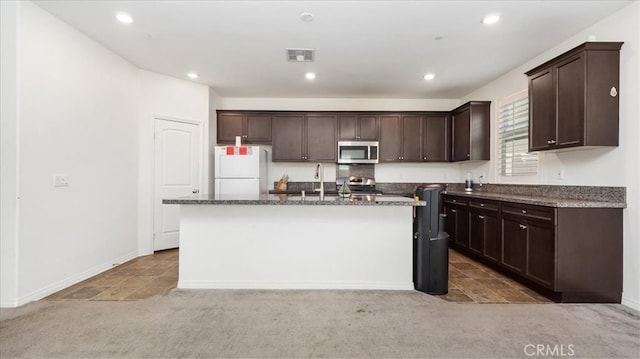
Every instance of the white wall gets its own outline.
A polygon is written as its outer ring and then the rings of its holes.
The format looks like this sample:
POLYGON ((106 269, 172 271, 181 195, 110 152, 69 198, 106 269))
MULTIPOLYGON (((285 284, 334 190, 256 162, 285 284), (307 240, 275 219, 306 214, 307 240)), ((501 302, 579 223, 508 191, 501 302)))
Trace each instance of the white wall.
POLYGON ((207 185, 209 176, 208 159, 208 139, 209 123, 208 119, 209 109, 209 91, 207 86, 143 70, 138 71, 140 91, 140 96, 138 100, 139 142, 139 169, 138 194, 139 222, 138 241, 139 255, 153 254, 153 194, 154 118, 158 117, 167 119, 186 120, 200 125, 201 141, 205 150, 203 154, 202 182, 203 194, 207 185))
MULTIPOLYGON (((491 158, 496 158, 496 147, 495 134, 496 118, 494 105, 497 100, 527 87, 527 79, 524 72, 588 40, 590 36, 595 36, 597 41, 625 41, 621 51, 620 70, 620 140, 619 147, 606 149, 596 149, 551 153, 544 153, 541 184, 564 185, 627 186, 627 208, 624 214, 624 284, 623 303, 640 310, 640 221, 640 195, 638 191, 640 180, 640 149, 638 141, 640 133, 640 107, 638 99, 640 99, 640 24, 640 4, 635 2, 625 8, 595 24, 485 86, 467 95, 463 101, 468 99, 492 101, 492 148, 491 158), (562 170, 564 179, 558 178, 557 173, 562 170)), ((474 172, 474 179, 480 172, 486 172, 490 181, 495 182, 495 160, 488 163, 469 163, 461 166, 461 177, 468 171, 474 172)))
MULTIPOLYGON (((217 108, 221 110, 279 110, 304 111, 308 110, 327 111, 450 111, 461 103, 454 99, 377 99, 341 98, 219 98, 217 108)), ((457 181, 459 176, 459 164, 381 164, 376 166, 376 180, 380 182, 412 182, 457 181)), ((315 173, 315 163, 271 163, 269 169, 269 187, 272 188, 272 183, 280 179, 283 174, 289 174, 289 181, 312 181, 315 173)), ((325 181, 335 181, 335 164, 325 164, 325 181)))
MULTIPOLYGON (((14 19, 17 32, 17 76, 6 84, 3 73, 3 94, 7 84, 10 92, 17 95, 18 109, 10 118, 2 117, 17 136, 16 146, 8 150, 15 163, 7 162, 16 182, 17 205, 10 214, 3 211, 3 219, 15 215, 17 232, 7 240, 18 250, 13 264, 11 252, 2 254, 2 261, 14 266, 2 274, 2 306, 16 306, 41 297, 111 267, 115 263, 134 258, 137 253, 137 192, 137 140, 136 105, 130 100, 137 97, 136 68, 119 57, 31 3, 20 2, 10 5, 18 7, 19 15, 14 19), (53 174, 67 174, 70 179, 70 187, 53 188, 52 182, 53 174), (16 289, 5 292, 5 282, 16 289)), ((3 187, 5 178, 3 157, 3 187)), ((5 23, 3 6, 3 33, 5 23)))
POLYGON ((18 240, 17 233, 18 183, 17 179, 18 167, 18 95, 17 91, 18 85, 18 20, 20 16, 20 8, 16 2, 1 1, 0 6, 0 52, 1 56, 0 67, 0 165, 0 275, 0 307, 15 306, 14 300, 17 296, 17 260, 18 240))
MULTIPOLYGON (((1 306, 14 307, 45 296, 142 254, 151 253, 153 164, 153 116, 190 120, 201 124, 204 150, 208 141, 208 90, 206 86, 141 70, 30 2, 0 2, 2 7, 2 177, 1 306), (54 188, 52 184, 54 174, 69 174, 71 186, 54 188)), ((206 184, 208 167, 204 161, 202 183, 206 184)))

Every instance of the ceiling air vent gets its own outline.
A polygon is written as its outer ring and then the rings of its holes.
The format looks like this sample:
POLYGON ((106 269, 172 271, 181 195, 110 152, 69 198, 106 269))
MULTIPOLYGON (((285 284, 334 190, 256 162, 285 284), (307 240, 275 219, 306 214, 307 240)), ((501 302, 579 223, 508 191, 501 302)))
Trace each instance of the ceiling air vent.
POLYGON ((314 62, 314 50, 310 49, 286 49, 287 53, 287 60, 291 62, 314 62))

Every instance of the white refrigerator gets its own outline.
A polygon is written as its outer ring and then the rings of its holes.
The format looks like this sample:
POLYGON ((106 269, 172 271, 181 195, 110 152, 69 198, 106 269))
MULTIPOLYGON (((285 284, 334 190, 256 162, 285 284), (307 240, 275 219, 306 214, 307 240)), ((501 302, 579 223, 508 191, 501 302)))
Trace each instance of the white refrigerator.
POLYGON ((267 193, 267 161, 268 153, 266 149, 258 146, 216 146, 215 151, 214 167, 215 185, 215 194, 220 194, 224 195, 231 194, 251 195, 267 193))

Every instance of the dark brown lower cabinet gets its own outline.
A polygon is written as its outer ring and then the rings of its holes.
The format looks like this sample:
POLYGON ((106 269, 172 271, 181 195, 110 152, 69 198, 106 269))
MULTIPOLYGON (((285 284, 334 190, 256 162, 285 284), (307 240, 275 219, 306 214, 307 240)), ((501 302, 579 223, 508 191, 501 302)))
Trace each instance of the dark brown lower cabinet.
POLYGON ((444 195, 444 208, 447 215, 445 228, 453 239, 450 243, 452 247, 504 273, 557 302, 597 302, 620 303, 622 291, 622 241, 623 235, 622 208, 560 208, 540 206, 501 201, 488 201, 460 196, 444 195), (466 212, 468 226, 467 241, 459 240, 460 231, 464 226, 462 212, 466 212), (463 203, 467 210, 460 210, 463 203))
POLYGON ((469 244, 469 221, 468 200, 454 197, 450 197, 444 200, 444 210, 446 215, 445 226, 450 237, 450 241, 461 247, 468 248, 469 244))
POLYGON ((499 202, 493 201, 477 201, 473 200, 469 202, 469 250, 485 257, 489 260, 498 262, 500 258, 500 248, 499 225, 498 215, 499 211, 499 202))
POLYGON ((507 268, 518 273, 523 273, 526 259, 527 238, 527 234, 521 222, 518 218, 512 218, 508 216, 502 216, 502 250, 501 263, 507 268))
POLYGON ((527 238, 527 255, 525 273, 527 277, 550 289, 554 289, 556 280, 555 278, 556 272, 555 264, 556 254, 555 243, 556 245, 555 229, 552 224, 534 221, 530 221, 526 224, 527 238))

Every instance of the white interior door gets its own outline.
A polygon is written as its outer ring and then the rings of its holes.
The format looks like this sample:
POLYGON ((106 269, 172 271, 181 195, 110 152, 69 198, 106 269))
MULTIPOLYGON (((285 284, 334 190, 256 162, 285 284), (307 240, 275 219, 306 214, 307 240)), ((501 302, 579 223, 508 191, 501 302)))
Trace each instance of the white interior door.
POLYGON ((167 120, 155 119, 155 129, 154 220, 154 251, 179 247, 179 225, 180 205, 170 205, 162 204, 162 199, 181 197, 199 193, 200 186, 201 142, 199 125, 167 120))

